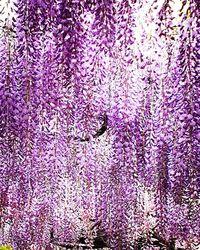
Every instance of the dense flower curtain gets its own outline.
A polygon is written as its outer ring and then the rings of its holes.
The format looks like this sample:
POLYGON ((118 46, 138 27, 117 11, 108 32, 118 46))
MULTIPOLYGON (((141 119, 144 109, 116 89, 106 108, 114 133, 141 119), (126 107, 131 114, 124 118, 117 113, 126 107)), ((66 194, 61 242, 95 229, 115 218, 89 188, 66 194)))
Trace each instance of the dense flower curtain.
POLYGON ((197 249, 200 237, 200 175, 199 142, 200 138, 199 121, 200 108, 199 103, 199 51, 200 47, 199 32, 199 3, 195 0, 174 1, 168 0, 53 0, 1 1, 0 12, 0 178, 0 244, 10 243, 14 249, 52 249, 56 245, 75 244, 84 238, 84 243, 92 247, 94 239, 100 234, 107 246, 113 249, 144 249, 138 244, 138 239, 150 238, 152 232, 170 249, 176 249, 171 246, 180 245, 187 249, 197 249))

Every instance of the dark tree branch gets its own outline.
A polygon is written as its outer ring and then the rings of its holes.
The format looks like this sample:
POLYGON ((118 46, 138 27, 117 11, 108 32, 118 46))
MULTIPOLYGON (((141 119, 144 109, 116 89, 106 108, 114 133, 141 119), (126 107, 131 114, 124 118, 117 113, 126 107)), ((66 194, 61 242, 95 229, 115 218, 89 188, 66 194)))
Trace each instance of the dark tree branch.
POLYGON ((107 124, 108 118, 106 113, 105 112, 104 117, 103 123, 101 127, 96 133, 93 137, 96 138, 104 134, 107 129, 107 124))
MULTIPOLYGON (((95 134, 91 137, 96 138, 97 138, 104 134, 107 129, 108 118, 106 113, 104 114, 103 123, 100 129, 98 130, 97 130, 96 134, 95 134)), ((81 142, 85 142, 90 140, 90 137, 82 138, 76 137, 75 140, 80 140, 81 142)))

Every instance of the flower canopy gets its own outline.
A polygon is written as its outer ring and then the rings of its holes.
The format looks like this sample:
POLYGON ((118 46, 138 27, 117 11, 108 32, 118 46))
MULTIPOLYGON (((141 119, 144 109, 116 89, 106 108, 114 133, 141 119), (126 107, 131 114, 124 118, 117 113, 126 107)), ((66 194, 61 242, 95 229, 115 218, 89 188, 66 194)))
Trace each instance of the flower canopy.
POLYGON ((186 249, 196 249, 200 243, 200 158, 199 145, 200 135, 199 72, 200 68, 199 9, 199 0, 58 0, 9 0, 0 2, 0 181, 0 244, 4 245, 10 243, 14 249, 20 250, 33 249, 50 249, 57 244, 74 244, 84 237, 87 244, 92 245, 92 241, 101 232, 105 239, 106 245, 115 250, 142 249, 138 247, 138 239, 144 234, 148 236, 152 231, 163 241, 184 245, 186 249))

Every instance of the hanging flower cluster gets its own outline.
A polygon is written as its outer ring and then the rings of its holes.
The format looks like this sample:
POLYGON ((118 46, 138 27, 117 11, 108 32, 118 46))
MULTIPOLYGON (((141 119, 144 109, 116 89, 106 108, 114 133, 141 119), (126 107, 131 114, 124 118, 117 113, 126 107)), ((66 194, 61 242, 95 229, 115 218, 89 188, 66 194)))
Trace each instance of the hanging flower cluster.
POLYGON ((116 1, 112 0, 18 0, 0 5, 1 18, 0 23, 0 149, 0 245, 11 244, 14 249, 51 249, 55 246, 85 246, 90 247, 107 246, 113 249, 141 249, 149 244, 150 250, 157 244, 149 239, 153 237, 168 249, 174 249, 178 244, 188 249, 196 249, 200 243, 200 221, 199 216, 200 198, 199 119, 200 115, 199 98, 199 22, 199 3, 194 0, 179 1, 123 0, 116 1))

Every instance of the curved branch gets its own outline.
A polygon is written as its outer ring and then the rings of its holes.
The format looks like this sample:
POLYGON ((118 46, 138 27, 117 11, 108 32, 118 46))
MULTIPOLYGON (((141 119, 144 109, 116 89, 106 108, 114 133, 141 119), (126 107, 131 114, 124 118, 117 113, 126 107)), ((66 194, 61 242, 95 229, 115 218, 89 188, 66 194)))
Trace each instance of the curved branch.
MULTIPOLYGON (((104 113, 103 123, 100 129, 98 130, 97 131, 94 135, 92 135, 93 138, 97 138, 104 134, 106 132, 107 128, 108 118, 106 113, 104 113)), ((88 136, 84 138, 82 138, 76 137, 75 140, 79 139, 81 142, 85 142, 90 140, 90 137, 88 136)))

